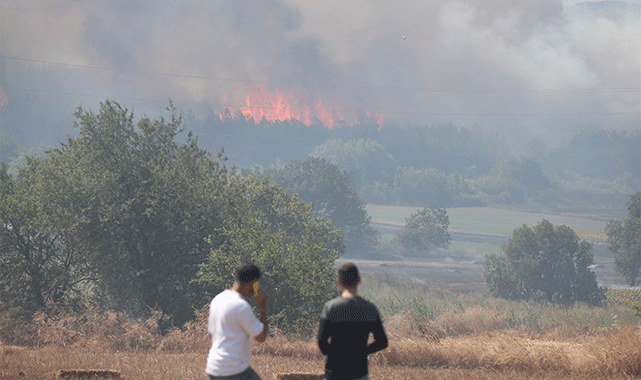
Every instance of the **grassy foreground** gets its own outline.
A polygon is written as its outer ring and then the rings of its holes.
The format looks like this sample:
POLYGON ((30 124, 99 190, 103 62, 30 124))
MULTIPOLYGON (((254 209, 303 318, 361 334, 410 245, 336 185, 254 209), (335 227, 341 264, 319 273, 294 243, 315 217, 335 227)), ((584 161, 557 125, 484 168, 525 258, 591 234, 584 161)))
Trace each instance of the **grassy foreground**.
MULTIPOLYGON (((389 348, 370 357, 370 378, 379 380, 420 379, 543 379, 561 378, 568 379, 626 379, 641 376, 641 338, 637 329, 627 325, 609 335, 577 338, 562 341, 541 339, 537 340, 503 334, 491 336, 479 335, 443 339, 437 342, 421 338, 403 339, 399 336, 393 336, 389 348)), ((62 347, 51 346, 29 349, 0 346, 0 379, 52 379, 56 370, 63 368, 106 368, 118 371, 126 379, 157 379, 161 380, 190 379, 207 379, 203 371, 207 350, 202 343, 195 346, 186 340, 182 346, 169 350, 112 351, 100 345, 78 344, 62 347)), ((277 373, 322 372, 323 361, 313 341, 293 341, 278 337, 253 348, 252 367, 266 380, 275 378, 277 373)))
MULTIPOLYGON (((570 307, 528 302, 515 302, 490 298, 481 291, 462 294, 418 284, 366 270, 363 274, 362 296, 377 303, 391 342, 389 348, 370 357, 370 372, 372 380, 425 379, 623 379, 641 377, 641 331, 632 306, 641 301, 641 291, 611 291, 606 306, 596 308, 578 304, 570 307)), ((117 313, 103 313, 91 308, 81 317, 53 309, 38 315, 30 323, 19 326, 3 336, 4 345, 0 345, 0 379, 53 379, 56 371, 63 369, 105 369, 118 371, 125 379, 207 379, 203 371, 209 344, 206 332, 206 308, 197 312, 198 319, 182 328, 160 335, 159 324, 163 316, 156 312, 148 320, 133 320, 117 313)), ((252 367, 265 379, 275 379, 277 374, 303 372, 322 373, 324 362, 313 337, 317 321, 309 321, 305 336, 290 337, 274 327, 267 343, 253 345, 252 367)))

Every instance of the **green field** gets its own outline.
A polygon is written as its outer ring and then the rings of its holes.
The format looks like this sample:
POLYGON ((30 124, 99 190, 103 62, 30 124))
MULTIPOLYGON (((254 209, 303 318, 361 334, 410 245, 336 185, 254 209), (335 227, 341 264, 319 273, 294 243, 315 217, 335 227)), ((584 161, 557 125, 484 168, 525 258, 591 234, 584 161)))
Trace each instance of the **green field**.
MULTIPOLYGON (((511 236, 512 230, 525 224, 532 227, 544 219, 548 220, 555 225, 566 225, 573 229, 580 237, 594 243, 604 242, 605 236, 603 231, 608 220, 607 216, 593 215, 573 215, 531 212, 491 207, 485 207, 467 208, 448 208, 447 212, 450 222, 450 230, 454 231, 511 236)), ((365 208, 374 221, 403 225, 407 217, 416 212, 420 208, 416 207, 382 206, 384 205, 367 204, 365 208)))
POLYGON ((484 256, 490 253, 498 254, 500 251, 500 245, 496 244, 482 243, 467 242, 459 241, 451 241, 448 251, 453 252, 453 256, 484 256))

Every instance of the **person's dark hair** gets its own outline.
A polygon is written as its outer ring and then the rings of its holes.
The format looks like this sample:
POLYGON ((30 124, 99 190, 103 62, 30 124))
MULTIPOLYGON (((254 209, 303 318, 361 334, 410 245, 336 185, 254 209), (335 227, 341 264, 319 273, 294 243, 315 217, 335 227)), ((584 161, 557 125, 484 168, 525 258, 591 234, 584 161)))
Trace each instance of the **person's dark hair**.
POLYGON ((236 269, 235 278, 236 281, 242 284, 251 283, 253 280, 260 279, 261 274, 259 269, 256 265, 252 264, 243 264, 236 269))
POLYGON ((345 263, 339 267, 338 272, 338 276, 341 281, 345 286, 349 287, 356 286, 359 280, 359 273, 357 267, 352 263, 345 263))

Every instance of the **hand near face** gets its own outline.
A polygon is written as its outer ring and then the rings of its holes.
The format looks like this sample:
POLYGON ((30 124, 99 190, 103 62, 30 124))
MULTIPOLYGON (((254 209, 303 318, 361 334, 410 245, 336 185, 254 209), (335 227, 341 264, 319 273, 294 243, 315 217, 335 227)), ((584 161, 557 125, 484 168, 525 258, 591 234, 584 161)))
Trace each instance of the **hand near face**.
POLYGON ((255 299, 257 306, 261 309, 265 309, 266 307, 266 296, 262 289, 258 287, 258 289, 254 294, 255 299))

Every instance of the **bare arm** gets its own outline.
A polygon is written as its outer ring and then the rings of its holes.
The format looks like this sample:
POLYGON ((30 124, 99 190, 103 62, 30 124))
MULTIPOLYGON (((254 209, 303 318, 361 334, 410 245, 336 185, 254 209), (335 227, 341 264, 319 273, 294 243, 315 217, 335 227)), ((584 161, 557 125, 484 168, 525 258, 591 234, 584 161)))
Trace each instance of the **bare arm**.
POLYGON ((266 340, 268 332, 268 325, 266 309, 266 298, 265 294, 262 289, 259 288, 255 295, 255 299, 256 303, 260 310, 260 320, 264 327, 262 332, 253 338, 258 342, 262 344, 266 340))

